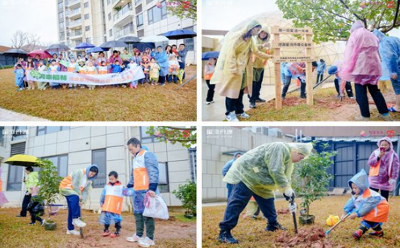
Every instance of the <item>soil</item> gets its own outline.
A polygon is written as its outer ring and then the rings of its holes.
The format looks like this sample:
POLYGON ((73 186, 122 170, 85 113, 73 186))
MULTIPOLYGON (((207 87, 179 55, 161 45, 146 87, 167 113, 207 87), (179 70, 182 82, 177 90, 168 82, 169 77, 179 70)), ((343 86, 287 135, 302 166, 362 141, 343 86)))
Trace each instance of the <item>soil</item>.
POLYGON ((276 211, 278 213, 276 214, 283 215, 289 214, 289 209, 280 209, 276 211))

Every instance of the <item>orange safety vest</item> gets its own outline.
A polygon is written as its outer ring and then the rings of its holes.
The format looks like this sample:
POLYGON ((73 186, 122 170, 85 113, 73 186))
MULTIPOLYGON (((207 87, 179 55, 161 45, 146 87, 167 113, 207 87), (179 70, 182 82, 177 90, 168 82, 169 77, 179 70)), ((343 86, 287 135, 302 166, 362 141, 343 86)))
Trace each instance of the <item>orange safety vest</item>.
POLYGON ((84 67, 79 67, 79 73, 82 74, 86 74, 86 68, 84 67))
POLYGON ((2 192, 2 182, 3 184, 1 177, 0 179, 0 192, 2 192))
POLYGON ((117 214, 121 214, 122 209, 123 195, 123 185, 119 182, 118 182, 113 185, 112 186, 109 182, 105 187, 105 189, 106 193, 104 202, 102 208, 103 211, 105 211, 117 214))
POLYGON ((75 72, 76 70, 76 66, 74 66, 76 65, 72 66, 71 63, 67 69, 68 72, 75 72))
MULTIPOLYGON (((389 211, 389 205, 385 198, 375 207, 375 208, 364 216, 363 215, 362 219, 373 222, 387 222, 389 211)), ((367 188, 362 195, 360 200, 358 201, 361 201, 366 198, 373 196, 381 196, 380 194, 375 191, 371 190, 367 188)), ((356 199, 356 203, 355 204, 356 206, 360 204, 361 203, 357 204, 357 201, 360 197, 356 199)))
MULTIPOLYGON (((74 189, 73 185, 72 184, 72 172, 71 174, 64 178, 60 183, 59 188, 62 189, 74 189)), ((86 185, 87 181, 86 173, 86 169, 82 169, 83 175, 80 182, 80 190, 82 193, 86 185)))
POLYGON ((142 149, 135 157, 133 160, 133 168, 134 188, 136 190, 148 190, 149 188, 149 179, 147 170, 145 166, 144 157, 146 153, 146 150, 142 149))
POLYGON ((107 74, 107 66, 99 66, 98 69, 99 74, 107 74))

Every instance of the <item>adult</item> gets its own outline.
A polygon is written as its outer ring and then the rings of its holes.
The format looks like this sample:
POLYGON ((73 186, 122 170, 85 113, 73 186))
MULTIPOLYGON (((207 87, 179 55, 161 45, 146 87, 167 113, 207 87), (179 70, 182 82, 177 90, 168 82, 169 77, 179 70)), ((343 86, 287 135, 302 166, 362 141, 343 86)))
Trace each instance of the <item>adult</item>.
POLYGON ((165 47, 165 51, 168 57, 172 54, 172 46, 168 45, 165 47))
POLYGON ((39 67, 40 59, 40 55, 38 54, 36 54, 33 60, 35 65, 35 68, 38 68, 39 67))
POLYGON ((215 88, 215 84, 210 84, 210 81, 213 75, 215 70, 216 58, 210 58, 207 64, 205 65, 204 70, 204 78, 206 82, 208 89, 206 100, 206 104, 209 105, 212 103, 214 103, 213 96, 214 98, 215 88))
POLYGON ((380 139, 377 143, 378 148, 370 155, 368 162, 370 166, 369 179, 370 188, 375 191, 380 191, 380 194, 388 201, 390 191, 394 190, 398 176, 399 172, 399 158, 395 151, 394 152, 392 141, 388 137, 380 139))
POLYGON ((253 69, 252 58, 253 54, 262 58, 267 59, 273 56, 271 56, 259 51, 251 37, 258 34, 262 27, 258 21, 254 20, 249 22, 244 29, 227 35, 223 44, 211 83, 216 84, 216 88, 220 95, 227 97, 225 101, 226 109, 225 116, 228 121, 238 121, 237 116, 244 118, 250 118, 244 111, 243 98, 244 93, 252 94, 253 69))
MULTIPOLYGON (((256 102, 265 102, 265 100, 261 98, 260 97, 260 93, 264 76, 264 69, 268 60, 260 58, 255 56, 254 60, 253 65, 253 73, 252 94, 249 99, 250 101, 250 108, 256 108, 256 102)), ((262 29, 258 35, 256 36, 255 41, 257 47, 259 51, 261 51, 267 54, 270 54, 268 41, 270 36, 269 31, 266 29, 262 29)))
POLYGON ((132 138, 127 142, 128 150, 134 156, 133 161, 132 170, 127 188, 134 188, 135 192, 133 199, 133 206, 136 225, 136 232, 132 237, 128 237, 126 241, 133 242, 139 242, 139 246, 147 247, 155 245, 154 239, 155 223, 154 219, 150 217, 142 216, 145 208, 144 203, 147 194, 151 197, 155 197, 159 192, 157 189, 159 178, 159 171, 157 158, 154 153, 147 151, 141 144, 140 139, 132 138), (143 237, 144 232, 144 228, 146 228, 146 238, 143 237))
MULTIPOLYGON (((242 153, 240 152, 236 152, 235 154, 234 152, 233 158, 227 162, 224 166, 222 170, 222 174, 224 178, 225 177, 227 173, 235 161, 242 156, 242 153)), ((227 183, 226 185, 228 190, 227 194, 227 198, 228 200, 231 194, 232 188, 233 185, 228 183, 227 183)))
POLYGON ((379 51, 382 62, 383 73, 382 77, 390 78, 393 88, 395 92, 395 105, 390 108, 389 107, 389 111, 394 112, 400 112, 400 80, 399 76, 400 70, 400 38, 391 36, 389 37, 387 36, 380 31, 375 29, 373 33, 379 40, 379 51))
POLYGON ((81 207, 86 201, 89 193, 92 187, 93 180, 98 176, 99 170, 97 165, 94 164, 87 167, 73 172, 61 181, 59 187, 60 194, 65 197, 67 202, 68 208, 68 217, 67 221, 68 223, 67 234, 80 235, 79 231, 73 230, 77 227, 84 227, 87 225, 80 219, 81 215, 81 207))
POLYGON ((326 64, 324 60, 322 59, 321 58, 317 65, 317 79, 316 84, 317 84, 321 81, 322 81, 324 73, 325 73, 326 69, 326 64))
POLYGON ((159 82, 161 86, 164 86, 165 84, 166 77, 168 74, 169 65, 167 53, 164 51, 163 51, 161 46, 158 46, 155 55, 155 59, 158 64, 160 67, 159 78, 159 82))
POLYGON ((155 52, 156 52, 154 48, 150 49, 152 48, 146 47, 145 50, 146 53, 152 58, 156 57, 155 56, 155 52))
MULTIPOLYGON (((186 45, 182 43, 182 44, 179 45, 178 55, 179 55, 178 59, 180 67, 180 69, 185 70, 186 57, 188 52, 186 48, 186 45)), ((184 73, 181 79, 185 79, 185 71, 184 73)))
POLYGON ((104 52, 100 52, 96 60, 97 61, 95 61, 98 66, 101 66, 102 61, 103 62, 107 62, 107 58, 106 60, 104 52))
POLYGON ((25 74, 24 81, 26 81, 28 83, 27 88, 29 90, 34 90, 35 86, 35 82, 31 80, 27 80, 27 75, 31 72, 29 71, 37 69, 33 60, 32 57, 28 57, 25 70, 25 74))
POLYGON ((88 66, 90 62, 94 63, 94 59, 92 54, 90 52, 88 55, 88 58, 85 64, 87 66, 88 66))
POLYGON ((386 121, 391 121, 385 99, 382 94, 377 85, 382 73, 379 55, 379 40, 368 30, 364 27, 364 23, 358 19, 353 25, 350 31, 350 36, 346 45, 342 67, 339 72, 339 76, 342 80, 347 81, 354 82, 355 86, 356 100, 359 106, 361 114, 360 116, 355 118, 356 121, 369 121, 370 117, 369 105, 367 91, 370 93, 380 114, 380 118, 386 121))
POLYGON ((26 217, 27 213, 27 207, 31 199, 31 190, 33 187, 37 187, 39 182, 38 177, 38 173, 34 171, 32 167, 30 166, 29 166, 25 168, 25 173, 26 175, 24 179, 26 190, 23 200, 22 204, 22 208, 19 215, 16 217, 26 217))
POLYGON ((1 178, 2 170, 0 166, 0 207, 4 204, 5 204, 9 202, 2 191, 2 183, 3 183, 1 178))
POLYGON ((123 51, 122 55, 121 53, 121 58, 123 63, 125 66, 125 67, 131 62, 129 61, 132 56, 132 54, 125 48, 123 51))
MULTIPOLYGON (((122 62, 122 61, 119 55, 118 56, 118 51, 116 50, 114 50, 112 54, 109 58, 108 61, 110 64, 114 64, 115 61, 118 61, 121 66, 122 62)), ((110 66, 109 73, 112 73, 112 69, 110 66)))
POLYGON ((85 51, 82 51, 81 54, 81 58, 85 60, 86 62, 88 60, 87 55, 85 51))
MULTIPOLYGON (((141 54, 140 50, 136 49, 135 53, 134 51, 134 56, 132 58, 134 62, 138 65, 140 65, 141 61, 142 61, 141 54)), ((147 49, 146 50, 147 52, 147 49)))
MULTIPOLYGON (((297 163, 306 157, 311 153, 312 147, 312 143, 291 143, 275 142, 261 145, 243 154, 232 166, 222 181, 233 184, 232 190, 225 212, 223 221, 219 223, 220 231, 218 239, 220 242, 235 243, 239 242, 232 236, 231 231, 237 224, 240 215, 253 195, 262 212, 268 221, 265 230, 273 232, 279 229, 286 230, 277 221, 277 217, 274 202, 274 190, 279 189, 288 201, 294 197, 294 192, 291 186, 291 178, 294 167, 293 163, 297 163)), ((296 208, 295 203, 292 207, 289 203, 290 212, 294 212, 296 208)))
POLYGON ((284 84, 282 91, 282 95, 281 96, 283 100, 285 99, 287 92, 291 83, 292 75, 290 69, 289 70, 290 63, 284 62, 285 63, 281 63, 281 76, 283 80, 284 84))
MULTIPOLYGON (((60 63, 59 64, 60 68, 60 71, 66 72, 67 71, 67 67, 60 63)), ((59 59, 59 62, 62 62, 60 61, 64 60, 63 55, 61 52, 58 59, 59 59)))

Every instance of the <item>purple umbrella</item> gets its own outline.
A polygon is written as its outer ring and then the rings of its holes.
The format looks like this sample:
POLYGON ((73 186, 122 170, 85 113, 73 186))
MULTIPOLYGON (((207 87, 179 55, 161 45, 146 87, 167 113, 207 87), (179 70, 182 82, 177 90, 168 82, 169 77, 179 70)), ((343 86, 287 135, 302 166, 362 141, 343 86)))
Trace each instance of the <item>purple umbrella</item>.
POLYGON ((77 49, 83 49, 92 48, 96 46, 90 43, 86 43, 84 42, 79 44, 74 48, 77 49))

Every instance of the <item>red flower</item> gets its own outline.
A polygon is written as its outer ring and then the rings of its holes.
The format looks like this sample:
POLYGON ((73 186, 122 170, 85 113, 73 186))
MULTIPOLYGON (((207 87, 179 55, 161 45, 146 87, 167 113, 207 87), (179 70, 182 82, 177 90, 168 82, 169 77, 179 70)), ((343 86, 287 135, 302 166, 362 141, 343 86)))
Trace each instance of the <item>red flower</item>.
POLYGON ((183 133, 183 137, 186 138, 187 138, 191 135, 190 134, 189 130, 185 130, 181 133, 183 133))

